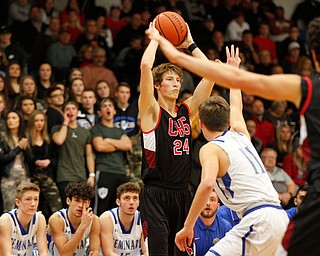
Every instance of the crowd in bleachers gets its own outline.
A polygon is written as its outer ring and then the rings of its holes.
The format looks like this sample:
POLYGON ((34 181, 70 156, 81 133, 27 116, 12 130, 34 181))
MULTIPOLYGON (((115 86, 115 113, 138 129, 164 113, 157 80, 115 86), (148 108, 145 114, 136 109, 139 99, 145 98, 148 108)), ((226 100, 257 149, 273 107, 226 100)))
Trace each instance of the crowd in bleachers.
MULTIPOLYGON (((44 0, 9 0, 4 4, 7 8, 1 18, 0 37, 0 123, 1 139, 0 143, 1 189, 5 212, 14 207, 14 200, 12 192, 19 183, 29 180, 46 184, 48 190, 42 186, 46 204, 41 204, 42 210, 49 215, 61 207, 61 200, 57 200, 61 186, 62 179, 57 181, 57 169, 62 160, 61 147, 52 136, 61 126, 68 125, 64 104, 72 100, 80 111, 77 115, 77 124, 88 131, 88 141, 91 141, 91 129, 100 122, 99 103, 109 96, 116 101, 118 121, 117 126, 124 129, 132 140, 131 150, 126 156, 127 160, 126 175, 135 180, 139 180, 139 169, 141 165, 141 149, 138 125, 137 99, 139 95, 140 61, 145 48, 149 40, 144 34, 149 24, 158 13, 168 10, 180 13, 189 25, 196 43, 209 59, 226 61, 225 47, 233 44, 240 49, 241 64, 240 68, 266 75, 285 73, 293 73, 307 76, 315 72, 306 43, 305 28, 311 19, 320 15, 320 2, 307 0, 298 4, 290 21, 285 18, 285 8, 278 6, 271 0, 227 0, 223 1, 211 0, 169 0, 165 1, 147 0, 119 0, 117 5, 113 5, 107 10, 102 7, 94 5, 94 1, 80 1, 74 0, 64 1, 44 0), (125 87, 129 85, 131 93, 130 105, 128 99, 119 97, 119 84, 125 87), (131 112, 133 124, 119 118, 131 112)), ((299 113, 291 103, 283 101, 269 101, 243 93, 244 114, 253 143, 259 153, 264 152, 268 147, 276 159, 267 168, 275 184, 282 183, 278 192, 285 208, 296 192, 288 189, 288 183, 300 186, 306 184, 306 156, 301 156, 301 147, 296 143, 299 139, 299 113), (283 176, 274 175, 275 168, 284 170, 283 176), (283 196, 285 192, 290 198, 283 196)), ((193 127, 194 133, 194 174, 190 183, 195 189, 199 180, 200 170, 197 154, 199 148, 205 141, 196 123, 193 127)), ((181 98, 192 95, 194 87, 199 78, 185 70, 181 93, 181 98)), ((227 97, 227 91, 216 84, 213 93, 227 97)), ((157 54, 156 65, 166 61, 160 50, 157 54)), ((82 159, 87 172, 91 172, 90 159, 82 159)), ((93 144, 93 152, 99 152, 98 148, 93 144)), ((85 147, 84 153, 89 153, 85 147)))

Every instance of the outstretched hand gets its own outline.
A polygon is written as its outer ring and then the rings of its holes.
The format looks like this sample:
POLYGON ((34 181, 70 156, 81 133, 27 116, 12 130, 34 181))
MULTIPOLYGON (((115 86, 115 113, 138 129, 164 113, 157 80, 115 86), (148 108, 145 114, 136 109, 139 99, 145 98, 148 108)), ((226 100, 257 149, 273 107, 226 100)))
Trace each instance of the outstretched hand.
POLYGON ((231 45, 231 51, 229 51, 229 47, 226 47, 226 51, 227 61, 226 63, 235 67, 239 67, 241 62, 241 60, 239 56, 239 49, 237 46, 235 50, 235 48, 234 45, 231 45))

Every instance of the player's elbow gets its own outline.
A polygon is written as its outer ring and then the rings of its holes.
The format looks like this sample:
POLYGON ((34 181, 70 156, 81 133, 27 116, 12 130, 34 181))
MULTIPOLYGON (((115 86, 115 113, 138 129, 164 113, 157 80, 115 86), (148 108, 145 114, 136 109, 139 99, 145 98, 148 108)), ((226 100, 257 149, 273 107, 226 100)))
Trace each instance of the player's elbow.
POLYGON ((149 61, 142 59, 140 66, 140 69, 141 71, 146 70, 150 70, 152 69, 152 65, 153 64, 149 63, 149 61))
POLYGON ((215 182, 214 182, 210 179, 203 179, 205 180, 201 181, 201 183, 203 190, 208 191, 212 191, 214 187, 215 182))

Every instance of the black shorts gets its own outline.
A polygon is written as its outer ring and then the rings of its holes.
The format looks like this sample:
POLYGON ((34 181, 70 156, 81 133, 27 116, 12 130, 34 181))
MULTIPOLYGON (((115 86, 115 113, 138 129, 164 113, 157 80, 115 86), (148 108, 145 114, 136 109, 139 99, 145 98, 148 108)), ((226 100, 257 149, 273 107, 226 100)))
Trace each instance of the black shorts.
POLYGON ((320 180, 316 180, 309 188, 308 193, 301 206, 297 215, 293 218, 289 224, 288 229, 285 235, 282 243, 284 248, 288 250, 288 256, 301 256, 299 255, 307 256, 320 256, 320 248, 319 244, 320 238, 320 180))
POLYGON ((143 227, 143 233, 145 238, 148 238, 148 245, 149 255, 155 256, 176 255, 189 255, 180 251, 175 245, 174 241, 176 233, 182 229, 191 204, 191 195, 187 187, 188 186, 182 186, 168 187, 157 185, 146 185, 142 191, 141 196, 140 208, 143 227))

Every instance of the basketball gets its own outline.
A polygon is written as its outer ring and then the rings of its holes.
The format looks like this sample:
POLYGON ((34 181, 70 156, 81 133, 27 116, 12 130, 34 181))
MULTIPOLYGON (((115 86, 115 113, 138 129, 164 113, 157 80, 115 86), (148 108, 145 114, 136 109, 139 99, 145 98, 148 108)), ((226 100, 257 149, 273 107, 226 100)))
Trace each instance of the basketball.
POLYGON ((159 33, 172 43, 172 44, 176 46, 181 44, 184 40, 186 36, 187 32, 187 27, 186 23, 182 17, 177 13, 176 12, 166 11, 167 12, 163 12, 156 16, 155 21, 155 27, 159 32, 159 33))

